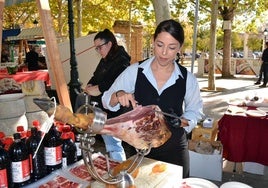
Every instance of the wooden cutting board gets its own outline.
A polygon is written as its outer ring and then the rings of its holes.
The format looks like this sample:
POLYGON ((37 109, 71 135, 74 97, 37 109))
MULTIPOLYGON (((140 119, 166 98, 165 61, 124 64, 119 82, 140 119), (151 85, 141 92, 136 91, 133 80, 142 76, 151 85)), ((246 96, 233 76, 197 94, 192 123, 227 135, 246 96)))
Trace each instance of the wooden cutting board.
MULTIPOLYGON (((173 184, 177 182, 179 183, 182 179, 182 167, 168 163, 160 161, 153 160, 148 158, 144 158, 139 168, 139 172, 137 176, 134 180, 135 184, 135 188, 143 188, 145 187, 156 188, 171 187, 175 185, 173 184), (166 169, 163 171, 161 170, 166 169)), ((98 182, 92 182, 91 184, 91 188, 105 188, 105 184, 98 182)))

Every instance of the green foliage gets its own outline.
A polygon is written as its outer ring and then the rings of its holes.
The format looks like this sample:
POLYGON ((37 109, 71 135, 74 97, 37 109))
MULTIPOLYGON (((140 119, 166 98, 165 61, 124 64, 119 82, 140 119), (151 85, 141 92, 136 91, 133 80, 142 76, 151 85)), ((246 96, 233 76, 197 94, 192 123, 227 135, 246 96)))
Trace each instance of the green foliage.
POLYGON ((262 51, 262 49, 263 39, 261 39, 257 36, 254 36, 248 39, 248 46, 250 50, 255 51, 262 51))
MULTIPOLYGON (((133 23, 138 22, 142 23, 144 27, 144 43, 148 46, 151 42, 151 37, 155 28, 155 12, 153 9, 151 0, 82 0, 82 32, 84 36, 89 32, 102 30, 106 28, 112 29, 115 20, 129 20, 129 9, 131 3, 131 19, 133 23)), ((219 17, 218 21, 217 40, 217 49, 221 49, 223 46, 223 34, 221 22, 224 19, 229 16, 235 15, 232 28, 234 32, 260 33, 258 24, 265 22, 267 15, 260 14, 262 11, 267 10, 268 4, 268 0, 243 0, 219 0, 219 13, 223 14, 219 17)), ((4 8, 3 21, 4 29, 7 29, 16 27, 27 28, 34 27, 33 21, 36 19, 39 23, 37 25, 41 25, 35 0, 32 2, 26 3, 4 8)), ((172 0, 170 4, 171 17, 181 22, 184 26, 186 39, 185 40, 184 49, 191 49, 193 41, 193 28, 195 8, 195 0, 172 0)), ((200 0, 199 13, 200 17, 198 21, 198 30, 197 49, 200 51, 208 51, 209 46, 210 34, 211 1, 204 0, 200 0)), ((49 0, 55 30, 62 36, 68 37, 68 0, 49 0)), ((73 0, 74 29, 76 29, 78 21, 77 20, 77 0, 73 0)), ((232 43, 232 48, 241 48, 241 41, 236 37, 232 43)))
POLYGON ((34 27, 33 21, 38 17, 36 13, 37 13, 37 8, 35 2, 29 2, 27 3, 22 3, 17 5, 9 6, 4 8, 3 17, 3 27, 4 29, 19 28, 27 28, 34 27))
POLYGON ((198 36, 197 39, 197 49, 203 52, 207 52, 209 51, 210 41, 210 30, 206 29, 207 30, 199 30, 198 36))
POLYGON ((237 50, 242 50, 243 48, 243 41, 242 38, 244 37, 235 32, 233 32, 231 38, 232 43, 231 41, 231 43, 232 49, 237 50))

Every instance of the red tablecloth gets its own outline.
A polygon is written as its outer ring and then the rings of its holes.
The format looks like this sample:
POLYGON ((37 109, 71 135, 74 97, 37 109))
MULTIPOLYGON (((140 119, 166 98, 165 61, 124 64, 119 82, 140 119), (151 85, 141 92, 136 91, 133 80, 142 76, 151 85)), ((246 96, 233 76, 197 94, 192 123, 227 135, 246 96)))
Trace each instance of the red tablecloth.
POLYGON ((32 80, 41 80, 45 82, 48 86, 52 83, 50 83, 50 78, 48 72, 48 70, 39 70, 37 71, 33 71, 17 72, 17 73, 13 75, 9 75, 8 73, 4 72, 0 72, 0 79, 7 78, 13 78, 16 82, 21 83, 32 80))
POLYGON ((235 162, 255 162, 260 163, 264 165, 268 165, 268 117, 253 117, 247 116, 229 115, 225 114, 218 122, 219 127, 219 131, 218 136, 223 145, 223 155, 227 160, 235 162))

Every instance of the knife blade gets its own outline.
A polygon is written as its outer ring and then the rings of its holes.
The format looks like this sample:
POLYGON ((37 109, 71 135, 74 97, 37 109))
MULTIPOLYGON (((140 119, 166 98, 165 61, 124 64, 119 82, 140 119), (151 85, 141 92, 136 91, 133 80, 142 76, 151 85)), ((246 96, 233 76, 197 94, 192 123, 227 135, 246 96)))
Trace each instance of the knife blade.
POLYGON ((182 117, 176 116, 176 115, 165 112, 157 110, 155 110, 153 109, 154 112, 160 113, 166 116, 168 116, 176 119, 180 119, 182 117))

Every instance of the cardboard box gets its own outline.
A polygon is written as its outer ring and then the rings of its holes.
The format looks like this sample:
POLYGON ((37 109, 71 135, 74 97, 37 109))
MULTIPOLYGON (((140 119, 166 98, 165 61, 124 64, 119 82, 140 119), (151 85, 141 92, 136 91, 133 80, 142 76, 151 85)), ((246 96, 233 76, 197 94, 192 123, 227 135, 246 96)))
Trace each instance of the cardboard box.
POLYGON ((217 141, 211 142, 212 145, 217 147, 218 148, 218 152, 214 152, 214 154, 204 154, 198 153, 195 151, 195 147, 198 142, 198 141, 189 140, 189 144, 190 164, 190 177, 197 177, 218 181, 222 181, 222 166, 223 162, 222 157, 222 146, 220 142, 221 141, 217 141))
POLYGON ((192 131, 192 135, 191 139, 197 141, 215 141, 217 140, 218 128, 218 121, 214 120, 213 127, 211 128, 206 128, 201 125, 197 125, 192 131))
POLYGON ((258 163, 252 162, 246 162, 245 161, 243 170, 246 172, 254 174, 263 175, 264 175, 264 173, 266 166, 263 165, 258 163))

